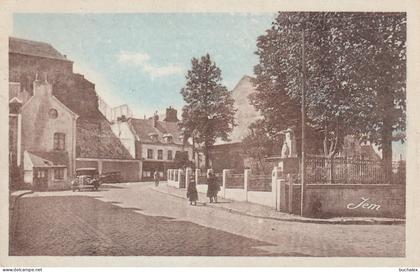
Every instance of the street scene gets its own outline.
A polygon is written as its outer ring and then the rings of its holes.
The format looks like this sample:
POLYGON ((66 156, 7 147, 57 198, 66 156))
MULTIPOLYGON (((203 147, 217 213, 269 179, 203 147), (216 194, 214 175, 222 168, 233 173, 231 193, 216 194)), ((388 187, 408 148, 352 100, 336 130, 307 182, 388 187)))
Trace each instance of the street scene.
MULTIPOLYGON (((146 256, 154 255, 173 256, 317 256, 404 256, 405 225, 351 224, 338 224, 297 222, 268 217, 264 219, 223 209, 214 204, 201 204, 193 208, 184 198, 167 193, 167 184, 160 184, 159 190, 149 183, 127 183, 115 185, 105 185, 97 192, 84 192, 76 195, 68 191, 46 192, 39 192, 23 196, 19 201, 15 226, 12 234, 11 255, 26 256, 146 256), (49 221, 48 228, 44 225, 49 221)), ((234 207, 232 203, 219 203, 234 207)))
POLYGON ((391 12, 274 12, 270 13, 66 14, 14 14, 13 35, 9 37, 9 256, 240 256, 325 257, 405 257, 406 182, 406 13, 391 12))

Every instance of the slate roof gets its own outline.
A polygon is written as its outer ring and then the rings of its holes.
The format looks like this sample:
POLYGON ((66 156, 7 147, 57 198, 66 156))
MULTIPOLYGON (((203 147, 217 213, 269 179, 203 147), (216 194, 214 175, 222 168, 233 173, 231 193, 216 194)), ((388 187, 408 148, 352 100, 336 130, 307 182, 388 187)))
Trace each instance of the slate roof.
POLYGON ((115 159, 133 159, 133 158, 117 136, 115 136, 109 123, 103 115, 97 109, 96 116, 92 117, 80 117, 77 119, 76 144, 76 158, 92 158, 115 159))
POLYGON ((15 53, 33 56, 69 61, 66 57, 49 44, 48 43, 29 40, 18 38, 13 37, 9 37, 9 53, 15 53))
POLYGON ((172 135, 174 144, 184 144, 181 138, 182 134, 182 130, 178 127, 178 123, 174 122, 158 121, 156 127, 153 126, 153 119, 142 119, 130 118, 128 121, 129 125, 142 143, 154 143, 150 135, 155 133, 157 136, 157 141, 160 143, 166 143, 166 140, 164 139, 164 135, 168 134, 172 135))
POLYGON ((365 158, 365 159, 377 161, 381 160, 381 158, 377 152, 376 154, 376 152, 372 146, 373 145, 363 145, 365 146, 361 146, 361 153, 365 158))
POLYGON ((19 82, 9 82, 9 102, 16 101, 16 99, 19 100, 22 105, 26 103, 29 99, 31 96, 31 94, 25 90, 21 91, 20 84, 19 82))
POLYGON ((63 166, 68 166, 68 153, 63 151, 53 151, 49 152, 33 151, 28 151, 28 154, 34 167, 42 167, 63 166))

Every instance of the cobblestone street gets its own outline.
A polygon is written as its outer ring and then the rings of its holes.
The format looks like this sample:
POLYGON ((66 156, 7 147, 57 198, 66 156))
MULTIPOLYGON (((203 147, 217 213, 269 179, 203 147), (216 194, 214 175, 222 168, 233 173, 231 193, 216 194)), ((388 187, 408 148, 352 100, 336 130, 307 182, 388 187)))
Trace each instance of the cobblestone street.
POLYGON ((64 191, 35 193, 23 196, 17 203, 11 222, 10 255, 43 255, 56 256, 69 255, 73 256, 94 255, 129 256, 327 256, 404 256, 405 225, 338 225, 288 222, 260 219, 232 213, 202 205, 193 207, 185 200, 152 190, 151 183, 128 183, 126 184, 105 185, 97 192, 78 192, 64 191))

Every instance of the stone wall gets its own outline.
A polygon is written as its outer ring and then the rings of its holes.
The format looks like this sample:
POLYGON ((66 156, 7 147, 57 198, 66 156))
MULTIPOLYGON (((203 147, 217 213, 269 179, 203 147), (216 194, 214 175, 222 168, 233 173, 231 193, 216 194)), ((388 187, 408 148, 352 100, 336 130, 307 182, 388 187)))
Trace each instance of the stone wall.
POLYGON ((85 167, 98 169, 98 172, 101 174, 112 172, 120 172, 121 176, 121 180, 115 181, 116 182, 135 182, 140 181, 141 177, 141 171, 142 166, 140 161, 136 160, 122 160, 100 159, 94 159, 76 158, 76 167, 79 168, 85 168, 85 167))
POLYGON ((405 186, 399 185, 307 185, 305 196, 305 214, 309 215, 314 215, 318 212, 320 216, 328 217, 339 216, 355 216, 380 217, 405 218, 405 186))

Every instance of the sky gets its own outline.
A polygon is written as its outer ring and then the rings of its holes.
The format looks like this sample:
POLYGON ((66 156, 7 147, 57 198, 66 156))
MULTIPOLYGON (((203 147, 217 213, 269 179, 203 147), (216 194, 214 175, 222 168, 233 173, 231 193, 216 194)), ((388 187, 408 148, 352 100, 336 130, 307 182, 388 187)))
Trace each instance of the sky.
MULTIPOLYGON (((96 91, 110 107, 127 103, 137 118, 150 117, 156 110, 160 114, 164 113, 166 108, 170 106, 177 108, 179 118, 183 102, 180 90, 186 84, 185 76, 191 65, 191 59, 200 57, 208 53, 222 71, 223 82, 230 91, 244 75, 253 75, 253 67, 259 61, 255 54, 257 37, 264 34, 277 14, 273 13, 140 13, 102 14, 98 13, 84 14, 21 14, 13 16, 13 35, 16 37, 49 43, 74 63, 74 71, 82 74, 96 85, 96 91)), ((400 153, 405 158, 405 145, 393 142, 394 160, 399 160, 400 153)))
POLYGON ((185 78, 193 57, 200 57, 208 53, 222 71, 223 82, 230 91, 244 75, 253 75, 253 66, 259 61, 255 54, 257 37, 270 27, 276 13, 148 13, 126 14, 32 14, 15 14, 13 21, 13 35, 17 37, 49 43, 74 63, 74 71, 82 74, 96 85, 97 92, 110 107, 127 103, 137 117, 150 116, 156 111, 162 114, 169 105, 179 109, 179 115, 183 104, 183 100, 180 91, 186 82, 185 78))

